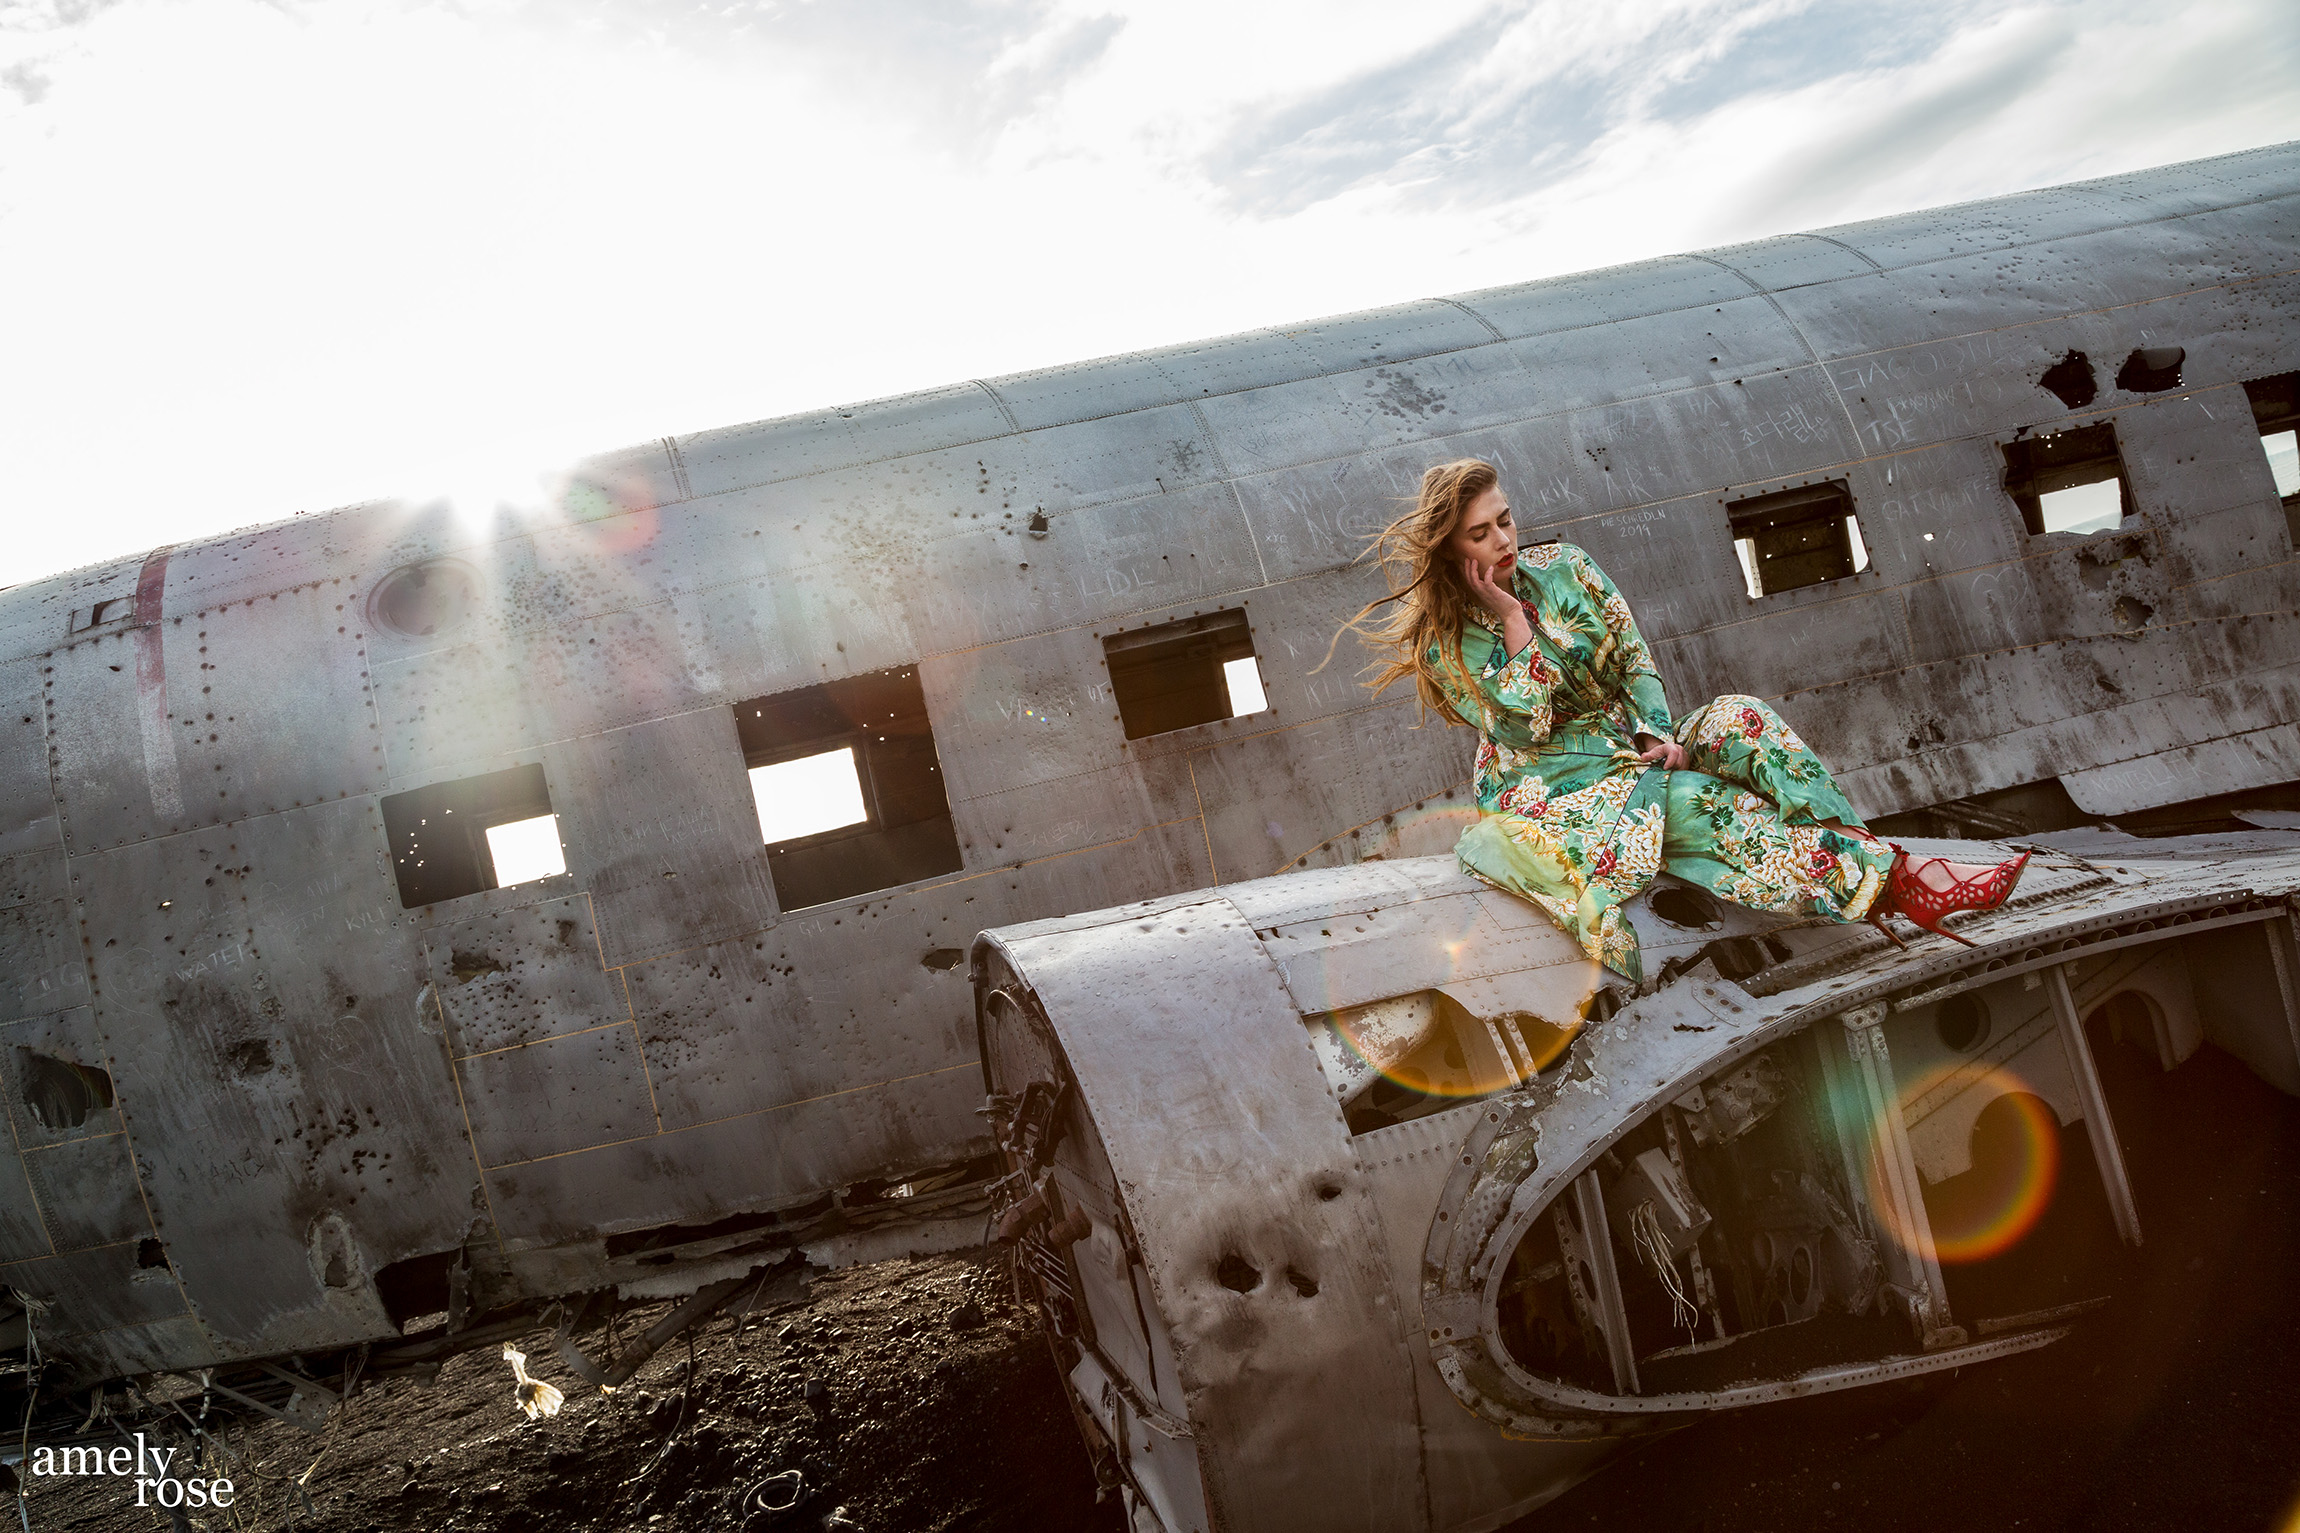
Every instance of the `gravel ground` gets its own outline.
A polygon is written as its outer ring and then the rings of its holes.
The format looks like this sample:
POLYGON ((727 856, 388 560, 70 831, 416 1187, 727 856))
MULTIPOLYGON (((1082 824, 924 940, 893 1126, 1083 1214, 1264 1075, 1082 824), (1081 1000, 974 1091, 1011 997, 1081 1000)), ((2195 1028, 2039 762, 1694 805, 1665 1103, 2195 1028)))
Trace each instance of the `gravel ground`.
MULTIPOLYGON (((397 1380, 357 1395, 318 1438, 274 1422, 232 1431, 238 1506, 192 1520, 213 1533, 297 1529, 317 1533, 443 1533, 460 1529, 507 1533, 695 1533, 743 1528, 742 1493, 769 1476, 798 1471, 808 1495, 792 1516, 752 1515, 750 1529, 966 1530, 970 1533, 1031 1533, 1052 1528, 1120 1533, 1116 1502, 1097 1507, 1091 1473, 1043 1341, 1011 1296, 1002 1251, 984 1250, 856 1268, 816 1278, 805 1300, 707 1324, 696 1337, 691 1388, 687 1348, 674 1341, 627 1386, 608 1395, 569 1378, 541 1331, 523 1342, 532 1373, 567 1391, 558 1414, 529 1423, 515 1405, 513 1374, 497 1350, 458 1356, 429 1388, 397 1380)), ((34 1533, 169 1528, 165 1512, 137 1508, 122 1481, 39 1481, 27 1504, 34 1533)), ((625 1334, 648 1324, 669 1306, 628 1316, 625 1334)), ((790 1480, 769 1488, 784 1500, 790 1480)))
MULTIPOLYGON (((1000 1253, 988 1249, 823 1275, 804 1299, 703 1327, 693 1357, 677 1342, 611 1396, 571 1382, 540 1332, 525 1346, 537 1374, 569 1390, 559 1415, 529 1424, 514 1406, 511 1370, 493 1351, 457 1358, 430 1388, 395 1382, 359 1395, 317 1439, 275 1424, 233 1430, 241 1505, 193 1524, 216 1532, 445 1533, 452 1531, 663 1533, 743 1529, 742 1494, 769 1475, 798 1470, 810 1494, 795 1515, 749 1528, 1122 1532, 1115 1504, 1096 1505, 1088 1465, 1044 1346, 1010 1295, 1000 1253)), ((2148 1246, 2118 1300, 2055 1346, 1956 1375, 1724 1415, 1634 1450, 1507 1533, 1621 1528, 1764 1533, 1783 1528, 2283 1530, 2300 1486, 2300 1331, 2286 1287, 2300 1260, 2300 1109, 2209 1048, 2173 1076, 2143 1085, 2146 1100, 2120 1103, 2148 1246)), ((27 1503, 33 1533, 170 1527, 113 1481, 44 1482, 27 1503)), ((2063 1179, 2091 1175, 2080 1133, 2069 1142, 2063 1179)))

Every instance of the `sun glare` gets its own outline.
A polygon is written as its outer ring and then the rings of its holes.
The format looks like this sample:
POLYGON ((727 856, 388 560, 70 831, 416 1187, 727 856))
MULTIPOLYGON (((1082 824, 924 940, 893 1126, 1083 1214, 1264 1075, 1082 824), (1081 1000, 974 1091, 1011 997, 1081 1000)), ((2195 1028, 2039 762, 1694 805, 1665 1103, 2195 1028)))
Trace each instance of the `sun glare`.
POLYGON ((486 836, 499 887, 507 887, 567 872, 554 813, 486 828, 486 836))
POLYGON ((868 820, 853 748, 848 747, 754 768, 749 773, 764 842, 772 846, 868 820))
POLYGON ((1251 655, 1223 663, 1223 669, 1233 717, 1242 716, 1265 711, 1269 706, 1255 657, 1251 655))

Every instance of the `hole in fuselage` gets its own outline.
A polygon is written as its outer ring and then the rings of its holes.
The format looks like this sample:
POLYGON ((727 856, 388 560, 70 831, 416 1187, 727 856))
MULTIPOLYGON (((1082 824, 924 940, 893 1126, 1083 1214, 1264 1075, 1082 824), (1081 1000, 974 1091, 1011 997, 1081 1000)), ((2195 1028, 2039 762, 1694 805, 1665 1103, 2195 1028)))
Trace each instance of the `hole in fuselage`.
POLYGON ((1968 1052, 1982 1044, 1988 1036, 1988 1019, 1985 1006, 1975 993, 1965 992, 1948 998, 1941 1003, 1935 1018, 1936 1033, 1944 1047, 1955 1052, 1968 1052))
POLYGON ((112 1107, 114 1099, 111 1077, 104 1071, 19 1047, 19 1074, 23 1101, 45 1128, 54 1131, 81 1127, 91 1113, 112 1107))
POLYGON ((1240 1293, 1250 1292, 1260 1286, 1261 1272, 1236 1253, 1227 1253, 1220 1260, 1216 1269, 1216 1280, 1224 1287, 1240 1293))
POLYGON ((1717 906, 1709 896, 1698 890, 1687 887, 1668 887, 1654 890, 1648 901, 1652 912, 1661 919, 1673 925, 1689 928, 1703 928, 1717 920, 1717 906))

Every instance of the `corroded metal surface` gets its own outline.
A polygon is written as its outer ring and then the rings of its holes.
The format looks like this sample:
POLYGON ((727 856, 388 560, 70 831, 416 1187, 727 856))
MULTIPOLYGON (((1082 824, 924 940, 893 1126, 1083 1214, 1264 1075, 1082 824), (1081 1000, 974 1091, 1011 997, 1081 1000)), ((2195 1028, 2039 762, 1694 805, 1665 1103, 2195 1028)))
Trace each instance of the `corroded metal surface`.
MULTIPOLYGON (((1092 1219, 1119 1230, 1154 1280, 1142 1324, 1170 1339, 1186 1394, 1169 1435, 1196 1467, 1221 1527, 1488 1528, 1563 1490, 1623 1436, 1678 1425, 1703 1412, 1860 1387, 1983 1362, 2058 1341, 2081 1304, 2012 1315, 1954 1314, 1930 1240, 1894 1245, 1892 1228, 1925 1229, 1925 1188, 1960 1169, 1919 1163, 1959 1153, 1981 1106, 2005 1088, 1983 1043, 2084 1045, 2021 1007, 2035 973, 2096 1012, 2119 995, 2166 999, 2162 1068, 2176 1068, 2198 1015, 2212 1040, 2272 1080, 2289 1079, 2296 1062, 2276 998, 2283 927, 2300 894, 2300 842, 2100 864, 2042 852, 2016 902, 1957 922, 1973 949, 1926 937, 1904 952, 1855 927, 1705 926, 1705 959, 1581 1031, 1557 1067, 1519 1085, 1378 1128, 1347 1117, 1351 1091, 1304 1043, 1358 988, 1331 999, 1289 985, 1314 954, 1348 955, 1373 936, 1398 953, 1389 995, 1445 986, 1448 969, 1495 974, 1568 1007, 1587 999, 1575 969, 1543 946, 1481 935, 1451 907, 1476 888, 1443 858, 1280 875, 1187 900, 1157 901, 986 932, 977 951, 979 983, 1014 1015, 1040 1016, 1056 1052, 991 1047, 986 1070, 995 1103, 1045 1081, 1075 1091, 1108 1188, 1092 1219), (1855 1087, 1828 1099, 1850 1165, 1851 1238, 1884 1254, 1887 1290, 1869 1265, 1858 1312, 1878 1316, 1874 1354, 1753 1370, 1703 1387, 1640 1383, 1606 1246, 1577 1232, 1606 1227, 1598 1187, 1613 1146, 1671 1104, 1726 1100, 1735 1068, 1785 1044, 1813 1048, 1855 1087), (1566 1256, 1596 1267, 1589 1302, 1612 1308, 1596 1365, 1610 1387, 1548 1376, 1512 1353, 1500 1309, 1520 1242, 1555 1217, 1566 1256), (1934 1037, 1939 999, 1977 986, 1991 996, 1992 1030, 1962 1054, 1934 1037), (1713 958, 1747 931, 1790 942, 1740 985, 1716 974, 1713 958), (1353 1450, 1383 1465, 1391 1482, 1369 1492, 1353 1450), (1411 961, 1416 935, 1443 961, 1411 961)), ((1070 1337, 1103 1378, 1144 1371, 1120 1338, 1070 1337)), ((2096 1139, 2113 1137, 2105 1098, 2063 1086, 2065 1120, 2096 1139)), ((1999 848, 1930 841, 1922 851, 1984 861, 1999 848)), ((1668 931, 1649 894, 1631 907, 1642 930, 1668 931)))

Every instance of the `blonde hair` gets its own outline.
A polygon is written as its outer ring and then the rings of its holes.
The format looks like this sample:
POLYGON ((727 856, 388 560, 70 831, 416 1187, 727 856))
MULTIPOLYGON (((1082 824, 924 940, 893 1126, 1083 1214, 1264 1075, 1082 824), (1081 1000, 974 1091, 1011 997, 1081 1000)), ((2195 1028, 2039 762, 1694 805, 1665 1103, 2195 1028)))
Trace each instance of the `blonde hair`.
POLYGON ((1377 695, 1399 680, 1412 677, 1421 707, 1452 722, 1476 727, 1453 707, 1440 684, 1438 666, 1446 668, 1467 688, 1467 668, 1462 656, 1462 637, 1473 603, 1446 545, 1473 502, 1498 485, 1498 469, 1480 459, 1461 459, 1433 466, 1425 472, 1413 507, 1374 536, 1361 558, 1375 558, 1387 576, 1391 594, 1366 605, 1344 623, 1333 641, 1337 645, 1342 632, 1354 632, 1383 651, 1366 669, 1380 668, 1368 685, 1377 695), (1377 622, 1367 621, 1379 608, 1395 603, 1395 610, 1377 622), (1439 656, 1435 667, 1429 657, 1434 647, 1439 656))

